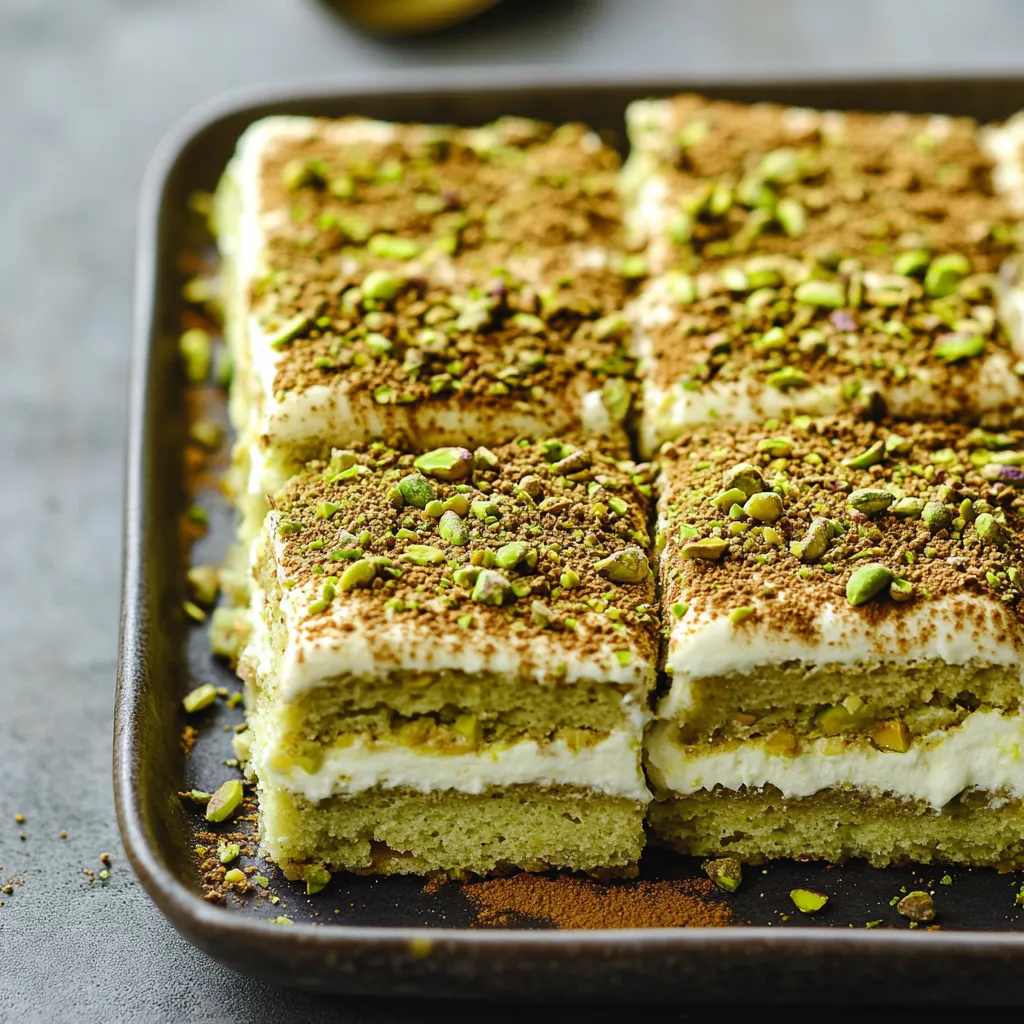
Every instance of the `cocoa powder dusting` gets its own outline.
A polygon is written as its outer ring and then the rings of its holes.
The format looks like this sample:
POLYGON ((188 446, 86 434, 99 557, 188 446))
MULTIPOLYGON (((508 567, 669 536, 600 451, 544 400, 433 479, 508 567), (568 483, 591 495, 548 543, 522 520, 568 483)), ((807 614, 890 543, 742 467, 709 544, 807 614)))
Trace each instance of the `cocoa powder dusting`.
POLYGON ((713 883, 706 879, 647 881, 607 885, 570 876, 548 877, 522 873, 511 877, 490 879, 465 885, 463 891, 478 912, 477 925, 484 927, 513 927, 523 918, 550 923, 554 928, 584 930, 634 928, 723 927, 730 923, 731 911, 717 894, 713 883))

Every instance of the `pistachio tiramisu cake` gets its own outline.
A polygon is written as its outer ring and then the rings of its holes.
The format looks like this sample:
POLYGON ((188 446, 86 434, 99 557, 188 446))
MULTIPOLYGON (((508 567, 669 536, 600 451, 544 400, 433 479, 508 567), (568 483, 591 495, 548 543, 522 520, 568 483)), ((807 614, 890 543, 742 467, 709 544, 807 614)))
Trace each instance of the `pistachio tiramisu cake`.
POLYGON ((731 853, 744 859, 859 856, 879 865, 910 860, 992 865, 1024 863, 1024 728, 1021 705, 1024 648, 1021 489, 1024 484, 1024 433, 993 433, 965 427, 800 419, 792 423, 703 433, 663 451, 659 520, 661 600, 669 638, 663 660, 668 682, 645 748, 654 799, 649 815, 653 838, 686 853, 731 853))
POLYGON ((509 867, 631 873, 642 848, 648 794, 641 766, 642 735, 656 670, 658 626, 647 528, 650 487, 647 467, 615 461, 592 442, 518 441, 489 450, 446 447, 418 455, 402 454, 380 443, 335 451, 328 462, 313 462, 274 497, 257 549, 253 639, 242 658, 251 726, 251 766, 258 782, 263 845, 288 875, 316 884, 332 871, 484 873, 509 867))
POLYGON ((444 444, 495 444, 523 435, 582 432, 625 447, 624 420, 630 407, 632 369, 623 317, 624 278, 638 269, 619 254, 618 155, 583 125, 551 126, 512 117, 474 129, 390 124, 355 118, 336 120, 274 117, 249 127, 217 193, 215 220, 226 280, 226 329, 236 368, 231 413, 238 437, 236 491, 253 499, 248 522, 254 528, 265 508, 261 500, 307 459, 328 456, 331 446, 386 438, 421 450, 444 444))
POLYGON ((1020 422, 1024 408, 1019 346, 996 322, 995 309, 1012 305, 997 276, 1015 250, 1015 219, 1009 202, 997 192, 993 163, 976 124, 968 119, 808 111, 768 105, 747 106, 685 96, 632 104, 627 115, 633 151, 624 178, 630 231, 647 245, 647 261, 654 275, 632 308, 635 347, 645 379, 642 448, 647 452, 697 426, 717 422, 757 422, 772 415, 862 413, 910 419, 964 420, 1006 426, 1020 422))

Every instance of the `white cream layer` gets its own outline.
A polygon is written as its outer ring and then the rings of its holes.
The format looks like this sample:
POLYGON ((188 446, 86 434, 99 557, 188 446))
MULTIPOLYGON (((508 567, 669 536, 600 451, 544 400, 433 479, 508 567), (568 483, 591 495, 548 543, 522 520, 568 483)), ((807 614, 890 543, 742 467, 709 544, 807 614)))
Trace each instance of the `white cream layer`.
MULTIPOLYGON (((665 663, 673 683, 657 710, 659 718, 684 719, 694 704, 693 681, 701 677, 755 673, 760 666, 802 662, 808 666, 838 664, 851 667, 884 663, 907 664, 934 659, 951 665, 982 664, 1021 666, 1024 683, 1024 641, 1019 626, 1001 603, 966 594, 918 602, 903 609, 900 615, 870 621, 856 609, 845 604, 823 605, 815 621, 817 641, 776 628, 751 630, 748 623, 737 626, 724 614, 706 611, 695 598, 685 614, 673 622, 665 663), (981 602, 988 606, 988 622, 984 629, 975 624, 981 602)), ((774 608, 784 607, 786 596, 784 591, 771 601, 774 608)), ((755 614, 767 605, 760 599, 754 603, 755 614)))
POLYGON ((660 723, 648 734, 645 745, 651 780, 656 790, 684 796, 720 786, 730 790, 776 786, 786 797, 806 797, 832 787, 849 787, 923 801, 938 810, 964 790, 972 787, 1017 797, 1024 796, 1024 717, 1002 715, 996 711, 978 711, 969 715, 959 727, 916 739, 908 752, 880 751, 866 743, 831 756, 825 752, 829 739, 818 740, 796 756, 769 753, 761 743, 748 741, 724 751, 693 757, 673 741, 673 730, 668 723, 660 723))
POLYGON ((594 746, 573 750, 562 740, 550 742, 523 741, 503 748, 460 754, 424 754, 401 745, 360 740, 348 747, 326 749, 322 766, 312 774, 296 766, 284 771, 273 768, 274 738, 261 736, 265 723, 255 721, 253 755, 256 772, 263 785, 286 789, 314 802, 339 794, 351 795, 375 788, 406 788, 421 792, 451 790, 478 795, 490 789, 522 785, 581 787, 604 795, 646 802, 650 797, 641 768, 641 734, 632 730, 616 730, 594 746))

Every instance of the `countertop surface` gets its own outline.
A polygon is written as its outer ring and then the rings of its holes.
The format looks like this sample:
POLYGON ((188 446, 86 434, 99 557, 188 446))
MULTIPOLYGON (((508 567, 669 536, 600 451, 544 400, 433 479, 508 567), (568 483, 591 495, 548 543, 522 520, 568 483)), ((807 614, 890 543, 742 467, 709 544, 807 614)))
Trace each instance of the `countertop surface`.
POLYGON ((456 31, 393 43, 358 35, 321 3, 304 0, 0 0, 0 643, 0 883, 18 878, 13 894, 0 896, 0 1021, 276 1022, 447 1020, 481 1011, 495 1021, 520 1015, 514 1010, 316 998, 276 989, 231 973, 196 952, 171 930, 134 878, 120 848, 112 807, 110 757, 119 593, 123 453, 136 198, 145 163, 164 132, 192 106, 228 88, 325 74, 406 67, 535 63, 627 68, 699 78, 772 73, 781 76, 1024 71, 1024 5, 1011 0, 863 2, 728 0, 561 0, 509 2, 456 31), (104 851, 111 854, 110 879, 90 881, 83 869, 99 872, 104 851))

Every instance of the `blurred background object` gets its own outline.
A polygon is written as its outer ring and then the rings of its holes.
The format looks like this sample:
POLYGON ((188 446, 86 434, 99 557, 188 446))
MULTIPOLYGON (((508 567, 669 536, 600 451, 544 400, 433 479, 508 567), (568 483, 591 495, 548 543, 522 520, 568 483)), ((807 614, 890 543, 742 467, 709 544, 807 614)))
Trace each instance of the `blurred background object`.
POLYGON ((444 28, 465 20, 500 1, 498 0, 328 0, 349 20, 359 27, 370 32, 391 35, 421 34, 444 28))

